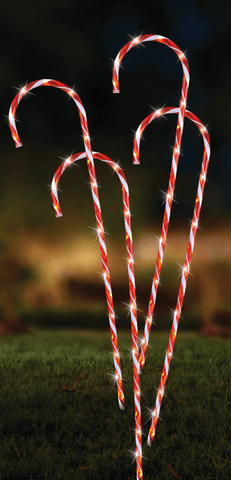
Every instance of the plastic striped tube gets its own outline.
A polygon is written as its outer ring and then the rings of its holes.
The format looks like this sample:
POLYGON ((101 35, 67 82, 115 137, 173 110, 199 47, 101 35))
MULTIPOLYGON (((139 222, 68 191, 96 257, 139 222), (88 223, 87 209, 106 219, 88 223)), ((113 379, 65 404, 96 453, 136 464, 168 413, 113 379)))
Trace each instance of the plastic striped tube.
MULTIPOLYGON (((129 281, 130 303, 132 337, 134 391, 135 426, 136 454, 136 464, 137 476, 139 479, 143 478, 142 461, 142 444, 141 421, 140 390, 139 363, 138 338, 137 312, 136 299, 135 276, 134 271, 133 248, 131 225, 131 216, 130 212, 129 191, 127 181, 121 167, 108 157, 98 152, 92 152, 93 158, 98 159, 108 164, 116 171, 121 183, 123 202, 126 239, 128 273, 129 281)), ((53 178, 51 186, 51 193, 52 201, 55 211, 56 217, 62 216, 58 196, 58 183, 62 174, 68 166, 74 162, 86 157, 86 153, 78 153, 71 156, 64 161, 57 170, 53 178)))
POLYGON ((9 112, 9 124, 12 136, 16 147, 21 147, 22 144, 18 134, 15 122, 15 114, 19 103, 25 94, 35 88, 42 86, 51 86, 62 90, 72 97, 78 109, 83 136, 84 143, 91 186, 91 190, 93 199, 98 235, 100 246, 103 269, 104 280, 108 310, 110 328, 113 351, 113 355, 115 370, 115 377, 117 385, 118 401, 120 409, 124 409, 124 403, 125 403, 120 363, 120 359, 114 310, 109 269, 108 262, 104 230, 99 199, 97 183, 89 133, 86 112, 82 103, 75 91, 63 83, 55 80, 47 79, 43 79, 31 82, 23 87, 14 98, 11 104, 9 112))
MULTIPOLYGON (((190 265, 192 257, 202 202, 205 183, 210 155, 210 144, 209 135, 206 128, 196 115, 186 110, 185 112, 185 116, 196 124, 202 134, 204 145, 204 150, 202 164, 194 210, 193 218, 190 231, 189 239, 184 266, 182 269, 182 273, 180 286, 169 341, 162 372, 161 379, 158 391, 147 442, 150 447, 154 438, 165 388, 174 346, 186 288, 187 281, 190 269, 190 265)), ((143 345, 147 345, 149 334, 148 327, 149 329, 150 319, 149 315, 152 315, 154 309, 156 294, 155 278, 159 275, 158 271, 159 265, 157 261, 149 305, 149 310, 145 328, 144 341, 143 345)), ((179 112, 179 108, 164 108, 150 115, 144 120, 139 128, 141 133, 150 122, 159 116, 179 112)), ((166 242, 159 242, 164 246, 166 242)))
MULTIPOLYGON (((119 69, 122 60, 128 51, 134 46, 147 41, 156 41, 164 44, 172 49, 177 55, 181 62, 183 70, 183 77, 181 94, 180 107, 178 110, 178 116, 175 143, 173 153, 169 184, 168 189, 167 200, 166 202, 159 247, 158 264, 154 281, 153 297, 155 297, 155 288, 157 288, 160 280, 158 273, 161 269, 166 239, 172 204, 178 164, 184 123, 184 119, 189 85, 189 69, 187 60, 184 54, 175 43, 165 37, 158 35, 142 35, 127 43, 119 52, 114 62, 112 78, 113 82, 113 93, 119 93, 119 69)), ((151 314, 149 315, 147 320, 146 329, 146 335, 143 340, 140 359, 139 359, 141 370, 143 369, 145 361, 145 355, 147 348, 147 343, 145 342, 145 338, 148 338, 148 330, 150 331, 152 320, 151 314)), ((133 164, 139 164, 139 143, 141 135, 140 126, 135 137, 133 147, 133 164)))
MULTIPOLYGON (((171 193, 175 186, 175 178, 170 176, 168 191, 166 198, 166 202, 161 234, 160 238, 156 263, 154 276, 151 291, 148 309, 148 313, 146 319, 144 333, 141 345, 141 350, 139 360, 142 371, 145 363, 146 354, 152 322, 160 277, 163 259, 167 236, 168 228, 170 220, 171 208, 173 198, 171 193)), ((140 147, 140 142, 143 133, 147 126, 155 119, 166 114, 175 113, 179 113, 179 108, 171 107, 165 107, 155 111, 144 119, 138 128, 136 132, 133 147, 136 151, 136 155, 139 161, 140 155, 139 151, 140 147)), ((197 117, 185 110, 185 116, 196 122, 197 117)))

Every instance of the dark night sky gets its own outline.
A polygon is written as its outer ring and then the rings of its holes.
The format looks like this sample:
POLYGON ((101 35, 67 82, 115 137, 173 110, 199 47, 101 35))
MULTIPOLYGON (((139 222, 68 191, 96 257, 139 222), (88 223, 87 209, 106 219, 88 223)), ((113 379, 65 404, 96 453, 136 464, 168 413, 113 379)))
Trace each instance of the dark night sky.
MULTIPOLYGON (((13 171, 22 191, 22 182, 41 182, 44 197, 48 193, 44 185, 49 183, 60 161, 56 155, 64 156, 84 150, 76 107, 73 102, 67 100, 62 92, 49 88, 36 89, 35 96, 26 95, 17 111, 19 133, 24 145, 23 149, 16 150, 12 141, 6 119, 11 101, 17 92, 14 87, 22 87, 25 83, 43 78, 53 78, 73 87, 81 97, 87 112, 92 149, 107 154, 120 163, 127 175, 135 203, 143 202, 147 223, 153 219, 153 209, 158 217, 162 217, 163 211, 159 212, 162 200, 159 188, 166 189, 171 161, 171 148, 174 143, 176 116, 154 122, 147 130, 141 145, 141 164, 138 168, 132 165, 132 147, 133 133, 144 118, 152 111, 150 107, 179 106, 182 77, 182 70, 175 54, 165 46, 153 42, 133 49, 126 55, 120 74, 121 95, 112 95, 111 76, 113 61, 119 50, 133 37, 142 34, 159 34, 170 38, 187 54, 190 70, 190 83, 187 107, 207 125, 211 138, 212 152, 202 210, 203 220, 228 222, 231 211, 231 126, 230 117, 231 97, 229 88, 231 69, 229 54, 231 43, 231 3, 227 1, 169 0, 146 2, 112 2, 44 0, 40 1, 4 2, 1 8, 1 129, 2 133, 0 166, 1 170, 1 180, 2 216, 5 198, 10 198, 7 183, 11 182, 13 171), (140 192, 137 182, 148 190, 140 192)), ((183 155, 180 159, 176 195, 179 204, 174 205, 172 217, 192 216, 193 206, 202 156, 202 142, 195 127, 186 120, 182 149, 183 155)), ((24 194, 30 195, 30 187, 25 185, 24 194)))

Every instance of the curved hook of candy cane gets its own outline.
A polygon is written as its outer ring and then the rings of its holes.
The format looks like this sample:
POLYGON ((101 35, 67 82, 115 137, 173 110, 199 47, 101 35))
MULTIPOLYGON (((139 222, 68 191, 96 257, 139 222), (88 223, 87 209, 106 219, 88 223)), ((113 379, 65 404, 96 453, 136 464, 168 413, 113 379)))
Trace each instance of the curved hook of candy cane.
MULTIPOLYGON (((184 123, 184 119, 187 99, 189 84, 189 69, 187 60, 184 54, 178 46, 173 42, 167 38, 159 35, 142 35, 135 38, 126 44, 120 51, 116 57, 114 62, 112 78, 113 84, 113 93, 119 93, 119 69, 121 62, 123 58, 130 49, 134 46, 144 42, 151 41, 156 41, 164 44, 172 49, 177 55, 181 62, 183 70, 183 77, 181 93, 180 107, 178 115, 176 134, 174 147, 173 154, 172 163, 173 169, 172 174, 175 175, 179 159, 182 136, 184 123)), ((140 158, 136 157, 137 147, 133 151, 133 164, 139 164, 139 159, 140 158)), ((173 196, 173 190, 172 193, 173 196)))
POLYGON ((97 229, 100 246, 101 256, 104 274, 106 278, 105 284, 109 318, 112 344, 113 348, 113 355, 115 370, 115 377, 117 385, 118 401, 120 409, 124 409, 124 395, 121 370, 115 317, 110 281, 110 272, 109 272, 104 230, 99 199, 97 183, 89 133, 88 128, 86 112, 80 99, 76 92, 65 84, 56 80, 46 79, 41 79, 43 80, 34 81, 24 86, 18 93, 12 101, 9 112, 9 124, 12 136, 16 147, 20 147, 22 144, 18 134, 15 122, 15 115, 18 104, 25 94, 36 87, 45 86, 51 86, 62 90, 72 97, 78 109, 83 136, 91 187, 97 225, 97 229))
MULTIPOLYGON (((169 183, 168 191, 166 198, 165 210, 163 219, 161 235, 159 240, 159 244, 154 276, 151 291, 148 309, 148 312, 145 325, 144 333, 141 346, 141 351, 139 360, 142 370, 144 366, 149 337, 155 305, 157 292, 160 279, 160 275, 163 261, 164 251, 165 248, 170 217, 173 198, 171 193, 173 192, 175 187, 176 171, 174 176, 172 168, 169 183)), ((166 107, 155 111, 144 119, 137 130, 134 141, 133 148, 138 148, 136 154, 139 159, 140 140, 144 131, 149 124, 155 119, 166 114, 177 113, 179 112, 179 108, 171 107, 166 107)), ((198 124, 197 119, 192 113, 186 110, 185 112, 185 116, 195 122, 203 135, 204 141, 205 143, 206 141, 204 126, 202 124, 198 124)))
MULTIPOLYGON (((124 217, 126 239, 127 257, 127 262, 129 282, 130 303, 132 338, 133 370, 134 382, 134 394, 135 416, 136 455, 137 469, 137 478, 142 478, 142 443, 141 420, 140 391, 140 379, 139 375, 140 371, 139 360, 138 337, 137 311, 136 298, 135 275, 134 270, 133 247, 131 224, 130 204, 129 199, 129 188, 123 171, 119 165, 105 155, 97 152, 92 152, 93 158, 101 160, 111 166, 117 174, 121 183, 123 201, 124 217)), ((77 154, 73 154, 63 162, 57 170, 52 180, 51 187, 51 195, 56 217, 62 216, 61 210, 58 197, 58 183, 62 174, 70 164, 86 157, 85 151, 77 154)), ((108 280, 104 276, 105 281, 108 280)))
MULTIPOLYGON (((186 110, 185 116, 194 122, 199 129, 202 135, 204 143, 204 150, 201 171, 199 179, 193 217, 190 232, 189 239, 184 266, 182 269, 181 281, 175 310, 173 320, 169 341, 163 368, 155 406, 152 417, 152 420, 147 441, 147 445, 151 446, 155 435, 160 410, 165 388, 174 346, 182 308, 190 267, 198 224, 206 178, 210 155, 210 142, 207 130, 201 121, 192 113, 186 110)), ((174 109, 174 108, 164 113, 178 113, 178 109, 174 109)))

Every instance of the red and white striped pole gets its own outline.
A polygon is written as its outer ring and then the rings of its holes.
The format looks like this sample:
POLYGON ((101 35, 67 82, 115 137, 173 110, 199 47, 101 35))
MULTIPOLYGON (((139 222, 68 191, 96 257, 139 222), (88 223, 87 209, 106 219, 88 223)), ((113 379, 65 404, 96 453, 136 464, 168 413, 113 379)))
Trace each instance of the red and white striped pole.
POLYGON ((106 295, 107 302, 113 352, 115 371, 115 378, 117 385, 118 401, 120 409, 124 409, 124 401, 125 403, 120 363, 120 359, 118 343, 114 309, 111 286, 110 275, 108 264, 104 230, 99 199, 97 183, 89 133, 88 128, 86 112, 82 103, 75 91, 63 83, 55 80, 47 79, 42 79, 40 80, 31 82, 23 87, 14 98, 11 104, 9 112, 9 124, 12 136, 16 147, 22 146, 17 130, 15 122, 15 114, 20 101, 26 93, 35 88, 42 86, 51 86, 63 90, 71 97, 72 97, 78 109, 82 131, 87 160, 88 169, 90 177, 91 188, 97 225, 97 229, 100 246, 106 295))
MULTIPOLYGON (((114 62, 113 71, 113 93, 119 93, 119 68, 122 60, 128 51, 134 46, 141 43, 149 41, 154 41, 165 44, 173 50, 178 56, 181 62, 183 70, 183 77, 181 94, 180 107, 178 110, 178 116, 175 143, 173 153, 168 191, 160 240, 157 263, 156 276, 154 280, 154 286, 152 290, 152 298, 155 303, 156 293, 160 278, 160 273, 163 260, 164 251, 173 198, 174 189, 180 152, 181 143, 184 123, 184 119, 189 85, 189 69, 187 60, 184 54, 175 43, 165 37, 158 35, 141 35, 126 44, 119 52, 114 62)), ((152 318, 151 311, 150 309, 145 328, 145 334, 143 338, 141 352, 139 360, 140 366, 142 371, 145 361, 145 356, 148 344, 149 334, 152 323, 152 318)), ((139 143, 141 135, 140 130, 134 139, 133 152, 133 164, 139 164, 139 143)))
MULTIPOLYGON (((141 420, 140 394, 139 379, 139 362, 138 339, 137 313, 135 279, 133 253, 133 244, 131 226, 131 220, 129 196, 129 191, 127 182, 124 174, 120 166, 113 161, 108 157, 100 153, 92 152, 93 157, 107 163, 116 171, 121 183, 123 201, 127 254, 127 259, 129 283, 130 303, 132 337, 133 368, 134 384, 135 416, 135 428, 136 450, 136 458, 137 478, 143 478, 142 461, 142 443, 141 420)), ((73 162, 86 157, 86 153, 79 153, 71 156, 63 162, 57 170, 53 178, 51 186, 51 192, 52 200, 55 211, 57 217, 62 215, 58 198, 58 183, 61 176, 65 169, 73 162)))
MULTIPOLYGON (((203 123, 192 113, 186 110, 184 115, 195 123, 199 129, 202 135, 204 143, 204 150, 202 164, 197 193, 192 223, 189 238, 185 261, 182 271, 181 281, 171 331, 160 382, 150 428, 147 443, 150 447, 154 438, 165 388, 174 346, 180 317, 187 283, 194 246, 203 196, 210 154, 210 144, 209 135, 203 123)), ((179 108, 163 108, 158 115, 155 113, 151 115, 144 120, 143 125, 147 125, 158 116, 179 112, 179 108)), ((154 303, 155 297, 151 294, 149 305, 149 310, 154 308, 154 303)), ((152 293, 155 287, 156 270, 152 287, 152 293)), ((157 261, 156 269, 158 269, 158 263, 157 261)), ((143 131, 145 127, 141 130, 143 131)))

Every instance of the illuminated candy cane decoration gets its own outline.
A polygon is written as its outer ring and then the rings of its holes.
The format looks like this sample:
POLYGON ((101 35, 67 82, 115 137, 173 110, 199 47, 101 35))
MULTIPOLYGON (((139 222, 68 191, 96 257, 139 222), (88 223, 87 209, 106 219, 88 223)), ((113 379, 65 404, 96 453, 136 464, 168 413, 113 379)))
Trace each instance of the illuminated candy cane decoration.
MULTIPOLYGON (((157 262, 156 277, 154 278, 153 299, 155 299, 156 292, 159 282, 163 258, 165 244, 167 236, 168 226, 170 218, 174 190, 177 172, 184 121, 185 112, 189 83, 189 71, 187 59, 184 54, 175 43, 165 37, 157 35, 142 35, 127 43, 119 52, 114 62, 113 71, 113 93, 119 93, 119 69, 121 61, 128 51, 134 46, 143 42, 150 41, 156 41, 164 44, 170 47, 178 56, 181 62, 183 69, 183 77, 180 107, 178 110, 178 116, 175 143, 173 153, 169 184, 167 198, 164 215, 161 234, 157 262)), ((147 350, 148 340, 148 336, 152 323, 152 315, 149 313, 146 323, 146 330, 142 345, 141 355, 139 360, 141 372, 144 366, 146 350, 147 350)), ((139 143, 142 132, 141 129, 142 123, 138 130, 134 140, 133 151, 133 164, 139 164, 139 143)), ((154 307, 152 304, 150 308, 154 307)))
MULTIPOLYGON (((149 336, 153 317, 156 299, 163 259, 166 242, 168 228, 171 214, 172 194, 175 183, 172 183, 171 174, 169 183, 168 192, 166 196, 166 203, 162 227, 161 235, 159 240, 159 244, 157 258, 149 303, 148 312, 145 325, 144 333, 141 345, 141 350, 139 360, 142 370, 145 362, 147 348, 149 340, 149 336)), ((133 151, 136 150, 136 157, 140 163, 139 154, 140 142, 143 133, 146 128, 154 119, 169 113, 178 113, 180 108, 166 107, 155 111, 144 119, 136 131, 133 147, 133 151)), ((198 124, 200 129, 201 122, 197 118, 197 117, 188 111, 185 111, 185 116, 198 124)), ((202 134, 204 135, 206 131, 203 125, 202 134)))
MULTIPOLYGON (((167 349, 155 406, 152 418, 151 426, 149 432, 147 443, 150 447, 154 438, 160 410, 170 365, 180 317, 188 278, 198 224, 207 172, 210 155, 210 144, 209 135, 203 123, 192 113, 186 110, 184 115, 194 122, 199 129, 202 135, 204 143, 204 150, 202 164, 197 193, 192 223, 189 238, 185 261, 182 271, 181 281, 177 301, 176 309, 174 315, 169 341, 167 349)), ((160 261, 157 260, 149 306, 148 316, 146 321, 144 339, 143 345, 147 345, 149 334, 149 327, 155 305, 156 291, 155 279, 158 278, 160 261)), ((167 107, 159 110, 148 116, 141 124, 136 133, 136 139, 139 152, 139 144, 142 133, 148 124, 152 122, 156 118, 163 115, 179 112, 179 108, 167 107)), ((160 242, 160 246, 163 250, 165 245, 165 240, 162 236, 160 242)), ((143 350, 143 357, 140 358, 145 358, 145 353, 143 350)))
POLYGON ((50 86, 58 88, 66 92, 71 97, 72 97, 78 109, 83 136, 91 187, 97 225, 97 229, 100 246, 103 269, 104 280, 108 310, 111 336, 113 351, 113 355, 115 370, 115 377, 117 385, 118 401, 120 409, 124 409, 124 396, 120 363, 120 359, 118 343, 114 309, 107 255, 105 240, 104 230, 99 199, 97 182, 88 128, 86 112, 80 99, 76 92, 65 84, 55 80, 47 79, 43 79, 38 81, 34 81, 24 86, 18 93, 13 100, 9 112, 9 124, 12 136, 16 147, 22 146, 17 130, 15 122, 15 116, 16 110, 20 101, 26 93, 35 88, 42 86, 50 86))
MULTIPOLYGON (((140 393, 139 362, 138 339, 137 311, 134 267, 133 252, 133 246, 131 226, 131 220, 129 196, 129 191, 126 179, 121 167, 108 157, 100 153, 92 152, 93 158, 98 159, 110 165, 116 172, 120 180, 121 184, 123 201, 125 230, 126 236, 127 259, 129 282, 130 302, 132 337, 133 368, 134 384, 135 425, 136 451, 136 461, 137 479, 143 479, 142 462, 142 443, 141 420, 140 393)), ((86 153, 78 153, 71 156, 64 161, 57 170, 53 178, 51 186, 51 195, 56 217, 62 216, 58 196, 58 183, 62 174, 68 166, 74 162, 86 157, 86 153)))

